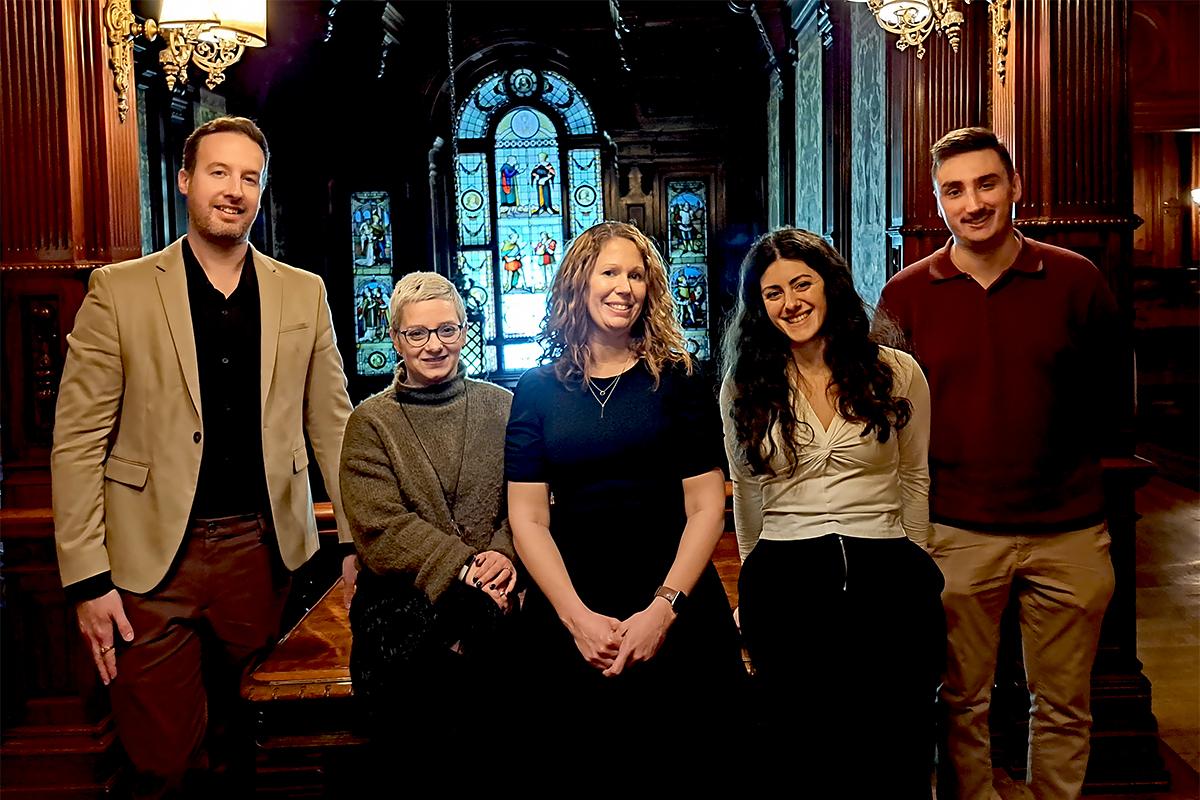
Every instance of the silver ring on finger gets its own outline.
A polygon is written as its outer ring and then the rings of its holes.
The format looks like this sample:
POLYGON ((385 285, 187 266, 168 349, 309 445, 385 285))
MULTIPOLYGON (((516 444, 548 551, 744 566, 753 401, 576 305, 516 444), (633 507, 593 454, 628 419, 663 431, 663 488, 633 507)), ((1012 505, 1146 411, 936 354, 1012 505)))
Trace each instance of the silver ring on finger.
POLYGON ((100 655, 104 655, 113 650, 115 646, 111 645, 102 646, 99 651, 100 655))

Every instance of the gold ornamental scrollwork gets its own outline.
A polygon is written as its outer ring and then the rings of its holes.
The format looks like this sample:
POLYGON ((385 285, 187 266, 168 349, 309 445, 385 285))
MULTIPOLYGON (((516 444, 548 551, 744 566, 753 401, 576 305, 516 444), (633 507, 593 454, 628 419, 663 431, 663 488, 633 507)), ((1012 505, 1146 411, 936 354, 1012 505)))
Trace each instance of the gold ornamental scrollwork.
POLYGON ((240 60, 245 50, 244 45, 234 39, 221 38, 215 41, 200 40, 196 43, 192 57, 196 64, 209 73, 206 83, 207 87, 212 90, 225 80, 224 70, 240 60))
POLYGON ((151 42, 157 37, 158 27, 153 19, 147 19, 145 23, 138 23, 131 9, 130 0, 107 0, 104 10, 104 20, 109 57, 109 65, 114 77, 114 90, 117 96, 117 109, 120 122, 124 123, 127 119, 129 107, 128 96, 129 89, 133 46, 132 41, 135 36, 142 34, 151 42))
POLYGON ((946 36, 954 52, 958 52, 961 39, 961 29, 965 18, 958 6, 957 0, 913 0, 909 2, 899 2, 895 0, 867 0, 868 7, 876 19, 877 24, 886 31, 897 36, 896 48, 901 51, 915 46, 917 58, 922 59, 926 52, 924 42, 936 29, 946 36))
POLYGON ((1008 38, 1011 27, 1011 18, 1009 14, 1011 0, 991 0, 989 6, 995 55, 995 67, 1001 86, 1005 83, 1007 68, 1008 38))

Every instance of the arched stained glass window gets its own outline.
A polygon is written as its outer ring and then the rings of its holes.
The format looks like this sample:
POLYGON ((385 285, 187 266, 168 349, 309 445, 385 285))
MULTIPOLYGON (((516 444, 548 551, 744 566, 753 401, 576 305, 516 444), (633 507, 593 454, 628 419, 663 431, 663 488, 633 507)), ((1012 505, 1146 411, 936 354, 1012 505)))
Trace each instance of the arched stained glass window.
POLYGON ((470 373, 517 372, 536 365, 543 351, 535 340, 545 316, 549 291, 568 239, 604 218, 600 143, 592 109, 577 88, 560 74, 521 68, 485 77, 460 106, 455 127, 458 137, 455 169, 456 213, 456 280, 465 299, 474 330, 462 356, 470 373))

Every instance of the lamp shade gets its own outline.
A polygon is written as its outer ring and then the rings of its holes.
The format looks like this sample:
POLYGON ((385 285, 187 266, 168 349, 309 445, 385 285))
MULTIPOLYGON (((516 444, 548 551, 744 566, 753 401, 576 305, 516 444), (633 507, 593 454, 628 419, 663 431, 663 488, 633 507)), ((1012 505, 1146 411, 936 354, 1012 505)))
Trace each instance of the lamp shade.
POLYGON ((217 18, 211 0, 163 0, 158 22, 159 28, 175 28, 195 24, 211 24, 216 22, 217 18))
POLYGON ((249 47, 261 47, 267 45, 266 30, 266 0, 209 0, 218 24, 202 34, 203 38, 218 38, 235 39, 242 44, 249 47))

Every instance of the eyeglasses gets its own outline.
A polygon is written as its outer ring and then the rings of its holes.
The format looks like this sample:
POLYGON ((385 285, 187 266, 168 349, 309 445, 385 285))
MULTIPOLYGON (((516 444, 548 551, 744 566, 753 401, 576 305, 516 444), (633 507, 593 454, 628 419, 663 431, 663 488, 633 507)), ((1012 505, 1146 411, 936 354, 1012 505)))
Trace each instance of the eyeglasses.
POLYGON ((442 343, 450 344, 456 342, 461 336, 466 324, 445 323, 435 328, 428 328, 421 326, 404 330, 397 330, 396 333, 405 338, 410 346, 419 347, 426 344, 431 335, 435 334, 442 343))

